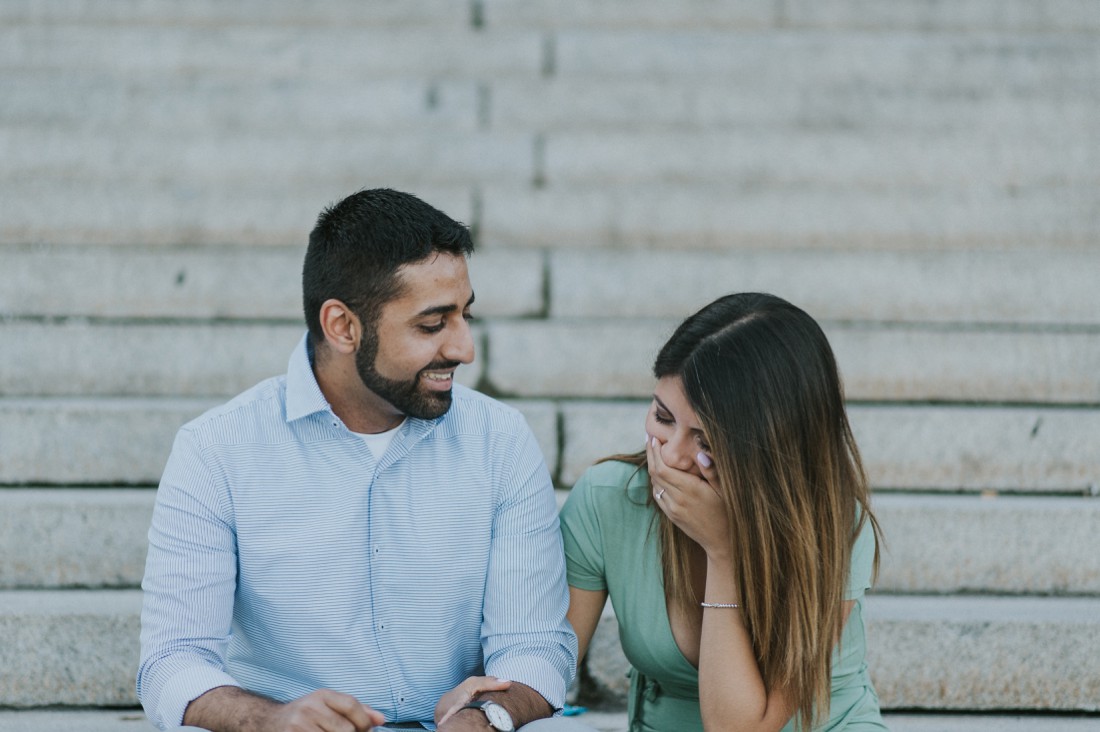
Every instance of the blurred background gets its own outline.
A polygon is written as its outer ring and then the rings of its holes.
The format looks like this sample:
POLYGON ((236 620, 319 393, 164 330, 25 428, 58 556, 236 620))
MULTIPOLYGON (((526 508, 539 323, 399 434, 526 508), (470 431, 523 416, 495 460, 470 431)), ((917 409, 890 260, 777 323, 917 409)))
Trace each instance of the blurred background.
MULTIPOLYGON (((479 354, 461 380, 517 406, 529 418, 562 495, 593 459, 639 446, 654 353, 679 320, 720 294, 746 290, 773 291, 819 319, 835 347, 888 545, 868 621, 871 671, 895 730, 1081 730, 1100 724, 1100 251, 1100 4, 1087 0, 679 0, 408 0, 301 2, 282 0, 0 0, 0 637, 0 729, 147 729, 133 708, 141 577, 153 491, 179 425, 263 378, 281 373, 302 330, 299 272, 308 234, 321 208, 360 188, 385 186, 413 192, 472 227, 479 354)), ((592 654, 584 694, 611 712, 605 729, 620 730, 625 668, 609 616, 592 654)))

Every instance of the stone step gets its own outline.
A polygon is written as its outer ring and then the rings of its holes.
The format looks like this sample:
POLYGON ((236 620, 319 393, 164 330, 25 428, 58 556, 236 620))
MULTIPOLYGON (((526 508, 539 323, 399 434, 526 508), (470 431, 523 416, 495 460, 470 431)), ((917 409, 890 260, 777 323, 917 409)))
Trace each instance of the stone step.
MULTIPOLYGON (((883 715, 885 726, 893 732, 1094 732, 1100 720, 1094 715, 1053 716, 1049 715, 1013 715, 972 713, 964 715, 954 714, 901 714, 888 712, 883 715)), ((628 719, 625 712, 597 712, 584 713, 578 719, 601 732, 628 732, 628 719)), ((4 730, 0 716, 0 730, 4 730)))
POLYGON ((1028 709, 1100 711, 1100 660, 1094 651, 1100 639, 1100 599, 891 597, 882 595, 868 601, 868 660, 879 695, 887 707, 935 709, 1028 709))
MULTIPOLYGON (((961 491, 986 491, 1095 494, 1100 481, 1100 455, 1093 446, 1100 440, 1100 410, 1071 408, 852 405, 848 412, 869 478, 876 490, 961 491)), ((559 482, 570 486, 590 464, 607 455, 641 449, 647 403, 600 403, 567 401, 561 403, 563 448, 559 482)))
POLYGON ((477 226, 484 250, 533 248, 597 250, 705 249, 710 260, 753 248, 827 249, 841 256, 852 256, 851 249, 987 249, 1026 248, 1034 251, 1091 246, 1100 223, 1099 186, 1035 182, 1007 188, 942 185, 930 188, 856 190, 823 186, 797 186, 763 183, 748 189, 725 185, 699 185, 688 182, 641 186, 554 186, 538 189, 489 183, 476 193, 471 185, 415 182, 399 176, 383 180, 349 168, 336 168, 325 181, 280 181, 277 186, 261 178, 203 185, 175 178, 152 182, 50 179, 9 181, 4 184, 5 196, 0 202, 0 243, 121 244, 250 244, 302 246, 321 207, 359 188, 382 184, 409 190, 458 219, 477 226))
POLYGON ((136 704, 135 677, 139 656, 141 592, 137 590, 105 591, 42 591, 0 591, 0 633, 6 640, 0 648, 0 707, 69 706, 132 706, 136 704))
MULTIPOLYGON (((734 84, 747 79, 763 79, 784 87, 793 81, 806 88, 839 80, 873 89, 899 85, 918 90, 948 85, 955 89, 1012 89, 1083 90, 1097 78, 1100 52, 1091 33, 913 33, 908 30, 874 33, 837 28, 825 33, 806 28, 748 30, 741 32, 725 29, 562 29, 553 36, 553 73, 559 77, 620 78, 687 78, 694 82, 723 78, 734 84)), ((1095 23, 1100 13, 1094 8, 1077 12, 1077 16, 1089 15, 1095 23)))
POLYGON ((874 497, 874 508, 885 538, 876 590, 888 593, 973 593, 1100 596, 1100 552, 1082 551, 1095 543, 1100 527, 1100 499, 1079 497, 944 496, 880 493, 874 497))
MULTIPOLYGON (((0 373, 0 396, 232 396, 264 378, 285 372, 288 355, 305 330, 300 324, 64 320, 45 321, 0 319, 0 338, 5 344, 10 366, 0 373)), ((903 401, 1100 404, 1100 332, 1028 331, 925 326, 876 326, 824 323, 836 355, 850 401, 903 401)), ((478 349, 474 363, 458 369, 460 383, 475 385, 486 375, 492 391, 518 398, 646 398, 652 391, 651 363, 657 350, 678 321, 596 320, 534 321, 487 318, 473 328, 478 349)), ((531 307, 537 302, 537 279, 531 276, 531 307)), ((518 277, 497 280, 498 286, 520 281, 518 277)))
POLYGON ((206 28, 236 23, 249 25, 264 24, 300 27, 335 25, 346 27, 362 25, 372 26, 433 25, 456 26, 470 21, 470 10, 464 4, 446 0, 418 0, 412 3, 391 0, 367 3, 350 0, 330 0, 322 7, 308 8, 290 0, 239 0, 231 5, 212 0, 199 0, 183 5, 136 1, 117 3, 103 3, 92 0, 72 0, 42 3, 37 0, 6 0, 0 7, 0 19, 8 23, 122 25, 189 25, 206 28))
POLYGON ((189 138, 210 134, 213 130, 288 133, 304 138, 317 134, 392 133, 413 127, 426 130, 474 132, 481 124, 484 90, 472 80, 434 82, 429 79, 370 80, 358 85, 354 96, 346 94, 346 84, 330 79, 288 80, 258 77, 195 77, 183 74, 160 79, 135 79, 76 68, 62 71, 26 71, 7 77, 4 83, 6 105, 0 112, 0 126, 47 129, 57 133, 73 130, 115 132, 128 128, 189 138))
POLYGON ((805 29, 864 29, 880 31, 944 31, 1059 32, 1082 33, 1100 30, 1100 13, 1093 4, 1076 0, 1054 0, 1041 4, 1026 0, 960 0, 946 5, 933 1, 884 4, 854 0, 792 0, 779 4, 765 0, 735 3, 716 3, 705 0, 689 0, 673 3, 656 0, 606 0, 597 4, 582 0, 561 0, 553 3, 506 0, 483 0, 485 21, 489 27, 509 26, 563 29, 583 27, 615 29, 652 28, 667 31, 682 28, 743 30, 747 28, 774 27, 805 29))
MULTIPOLYGON (((883 716, 887 727, 895 732, 1093 732, 1098 720, 1091 716, 1069 717, 1029 715, 1010 716, 977 714, 963 715, 924 714, 887 714, 883 716)), ((65 711, 13 710, 0 710, 0 732, 55 732, 59 730, 78 730, 82 732, 150 732, 156 728, 147 721, 140 709, 122 710, 69 710, 65 711)), ((600 732, 627 732, 627 716, 623 711, 588 711, 577 718, 600 732)))
MULTIPOLYGON (((305 324, 235 323, 214 324, 131 322, 86 322, 45 323, 22 321, 0 321, 0 337, 11 345, 6 349, 13 366, 0 375, 0 396, 139 397, 159 396, 190 397, 233 396, 266 378, 286 373, 289 356, 305 332, 305 324)), ((483 370, 484 358, 457 370, 457 381, 469 386, 477 385, 483 370)), ((483 343, 482 328, 474 326, 475 343, 483 343)))
POLYGON ((0 490, 0 589, 139 588, 144 571, 148 533, 155 497, 154 489, 29 488, 0 490))
POLYGON ((72 181, 65 178, 13 181, 4 184, 5 195, 0 201, 0 244, 134 245, 145 247, 164 245, 264 245, 294 247, 303 251, 311 228, 322 208, 357 190, 378 185, 408 189, 458 220, 473 223, 473 194, 470 185, 411 184, 402 186, 391 180, 373 180, 361 170, 335 170, 327 181, 275 181, 258 178, 229 186, 199 185, 182 179, 170 178, 152 183, 128 181, 72 181))
MULTIPOLYGON (((1100 594, 1100 554, 1080 551, 1091 544, 1100 526, 1100 500, 1087 498, 936 496, 882 494, 875 496, 875 508, 886 539, 877 585, 878 591, 903 593, 1100 594)), ((0 490, 0 589, 131 588, 139 586, 144 570, 147 531, 155 495, 152 489, 33 488, 0 490)))
MULTIPOLYGON (((822 324, 836 355, 848 399, 864 401, 919 401, 1100 403, 1100 332, 1089 331, 998 329, 946 326, 873 325, 827 322, 822 324)), ((648 397, 653 388, 652 363, 658 349, 678 324, 679 320, 598 319, 563 318, 546 322, 493 320, 487 323, 488 362, 487 378, 494 390, 518 397, 648 397)))
MULTIPOLYGON (((944 138, 934 133, 906 136, 858 131, 826 132, 793 136, 786 131, 743 131, 684 133, 565 133, 546 137, 543 179, 550 185, 566 187, 576 184, 666 183, 688 181, 704 184, 751 186, 756 178, 789 185, 847 186, 857 188, 904 189, 921 186, 1006 188, 1021 178, 1028 183, 1051 180, 1094 187, 1098 181, 1095 165, 1100 162, 1100 154, 1089 143, 1088 133, 1066 139, 1062 145, 1038 141, 1004 144, 997 140, 978 140, 961 136, 944 138)), ((23 174, 34 175, 47 166, 30 160, 23 174)))
POLYGON ((945 4, 936 2, 878 3, 847 0, 792 0, 784 5, 784 19, 793 26, 828 29, 845 28, 927 31, 1027 31, 1075 33, 1088 34, 1100 30, 1100 9, 1093 3, 1070 0, 1054 0, 1038 4, 1025 0, 967 0, 945 4))
POLYGON ((255 68, 218 76, 170 75, 155 78, 120 76, 97 69, 71 68, 63 70, 13 70, 4 78, 5 106, 0 112, 0 126, 54 132, 136 130, 141 135, 170 135, 184 140, 200 138, 214 130, 293 134, 305 139, 317 134, 398 133, 411 127, 437 133, 448 130, 470 133, 485 127, 494 131, 537 130, 553 137, 561 132, 685 132, 783 129, 795 137, 840 130, 889 133, 901 139, 926 132, 972 140, 1058 143, 1070 128, 1083 134, 1096 129, 1100 101, 1093 95, 1069 94, 1064 87, 992 87, 979 90, 960 89, 955 76, 944 75, 937 84, 912 85, 908 80, 880 87, 842 75, 808 88, 756 77, 731 80, 669 78, 609 79, 568 76, 483 83, 473 79, 436 80, 429 78, 368 79, 356 86, 356 95, 346 95, 346 85, 328 77, 288 79, 255 68), (311 112, 324 107, 324 116, 311 112))
POLYGON ((549 3, 508 0, 478 0, 480 20, 467 4, 444 0, 419 0, 415 3, 330 1, 315 9, 284 0, 245 0, 228 5, 210 0, 203 0, 180 6, 135 2, 121 4, 86 1, 47 4, 33 0, 8 0, 0 6, 0 20, 10 23, 172 24, 214 26, 230 23, 357 26, 434 25, 458 27, 466 23, 482 23, 488 27, 534 27, 542 29, 595 28, 653 28, 666 31, 679 28, 742 30, 748 28, 846 29, 939 31, 1058 32, 1082 33, 1100 30, 1100 14, 1091 3, 1074 0, 1050 0, 1038 5, 1030 0, 961 0, 946 6, 937 2, 882 4, 843 0, 790 0, 778 6, 770 0, 726 4, 699 0, 685 0, 672 4, 658 0, 608 0, 595 4, 579 0, 549 3))
MULTIPOLYGON (((478 299, 475 312, 485 316, 575 318, 682 318, 718 296, 739 291, 773 292, 794 302, 821 321, 856 321, 877 323, 1037 325, 1071 327, 1100 325, 1100 302, 1094 282, 1100 281, 1100 260, 1091 249, 918 252, 914 251, 730 250, 719 255, 705 251, 622 251, 603 249, 541 252, 489 250, 474 255, 469 269, 478 299)), ((304 247, 215 247, 62 246, 0 245, 0 263, 6 276, 0 295, 0 314, 7 316, 83 316, 105 318, 214 318, 301 321, 300 274, 304 247)))
MULTIPOLYGON (((0 399, 0 485, 35 485, 148 486, 157 484, 177 431, 183 424, 225 400, 221 399, 181 398, 60 398, 56 399, 0 399)), ((557 432, 558 409, 551 401, 525 400, 513 403, 523 414, 537 438, 550 469, 558 463, 557 432)))
MULTIPOLYGON (((877 596, 869 599, 867 606, 870 669, 885 708, 956 710, 1034 709, 1071 711, 1098 711, 1100 677, 1093 648, 1100 637, 1100 600, 1065 598, 984 598, 912 596, 906 597, 877 596), (1029 659, 1026 670, 1018 663, 1021 658, 1029 659)), ((0 707, 66 706, 134 705, 133 676, 137 661, 140 591, 7 591, 0 593, 0 628, 8 641, 0 649, 0 707)), ((626 660, 614 658, 617 641, 613 617, 602 622, 591 652, 607 655, 596 680, 620 686, 626 660)))
MULTIPOLYGON (((711 79, 698 81, 677 77, 630 79, 587 78, 576 76, 548 77, 534 83, 505 80, 488 86, 485 91, 489 124, 494 129, 540 129, 552 135, 565 131, 699 132, 704 130, 779 129, 803 136, 809 126, 813 131, 848 130, 889 132, 902 138, 919 132, 935 132, 960 138, 1004 141, 1029 137, 1051 144, 1067 129, 1083 131, 1095 128, 1100 99, 1067 96, 1063 88, 991 87, 972 94, 960 88, 955 77, 941 76, 937 85, 928 81, 914 87, 907 78, 894 85, 880 86, 839 75, 812 87, 776 83, 775 78, 742 78, 723 82, 711 79)), ((14 119, 19 108, 0 114, 0 119, 14 119)), ((84 124, 75 112, 71 118, 74 124, 84 124)), ((139 118, 151 112, 135 110, 139 118)), ((100 103, 89 98, 89 106, 100 103)))
POLYGON ((0 400, 0 484, 36 484, 149 485, 157 483, 179 427, 219 402, 210 399, 105 399, 74 398, 53 400, 0 400))
POLYGON ((844 257, 851 248, 892 249, 1026 248, 1041 250, 1061 246, 1090 247, 1100 222, 1097 186, 1057 184, 1051 181, 1020 181, 1018 186, 956 185, 943 181, 932 187, 877 187, 870 189, 816 185, 787 185, 765 180, 746 187, 725 182, 702 185, 686 181, 635 185, 552 184, 537 190, 489 185, 485 188, 482 240, 489 247, 593 248, 682 250, 696 248, 720 249, 722 258, 736 249, 790 247, 842 250, 844 257))
MULTIPOLYGON (((1100 600, 1092 598, 869 596, 864 612, 867 627, 869 668, 884 709, 989 710, 999 709, 1100 712, 1100 662, 1093 651, 1100 638, 1100 600)), ((624 677, 629 666, 619 646, 617 624, 613 613, 606 609, 592 642, 587 670, 608 699, 623 699, 629 685, 624 677)))
POLYGON ((103 71, 138 79, 178 74, 198 76, 249 73, 288 79, 341 78, 351 83, 371 79, 416 78, 505 78, 515 75, 536 79, 544 70, 543 34, 533 30, 481 31, 441 16, 442 23, 394 27, 342 24, 338 15, 330 15, 330 24, 302 25, 292 22, 261 23, 262 12, 243 22, 226 22, 179 24, 83 23, 79 20, 50 23, 16 23, 0 25, 0 68, 6 71, 83 69, 103 71))
POLYGON ((949 83, 956 89, 1008 87, 1032 89, 1088 89, 1084 84, 1096 78, 1097 50, 1089 33, 936 34, 901 31, 874 33, 852 30, 695 28, 691 29, 557 29, 548 37, 544 25, 472 27, 467 6, 458 18, 444 14, 427 22, 385 26, 341 20, 339 11, 316 15, 315 23, 300 23, 277 17, 266 23, 262 12, 245 19, 214 19, 182 12, 146 22, 89 21, 79 18, 4 23, 0 36, 0 69, 66 68, 103 69, 141 76, 188 73, 248 73, 296 78, 381 78, 413 75, 501 79, 550 75, 590 77, 683 77, 691 80, 763 78, 782 86, 797 71, 799 82, 810 86, 842 79, 872 87, 903 83, 912 88, 949 83))
MULTIPOLYGON (((904 405, 894 406, 852 405, 848 411, 872 485, 878 490, 894 490, 1095 494, 1100 483, 1100 454, 1093 448, 1100 438, 1100 409, 1089 408, 904 405)), ((178 427, 222 400, 191 398, 12 398, 0 400, 0 485, 54 484, 147 485, 156 484, 178 427)), ((596 402, 532 400, 510 400, 526 417, 559 484, 570 486, 589 465, 608 454, 641 448, 646 402, 596 402)))
POLYGON ((336 176, 369 170, 370 180, 407 185, 426 182, 438 184, 487 183, 526 186, 538 179, 551 186, 691 183, 751 187, 758 180, 785 186, 845 186, 858 190, 876 188, 899 192, 921 187, 1008 189, 1019 182, 1094 187, 1100 182, 1096 169, 1100 155, 1090 143, 1097 131, 1094 127, 1049 143, 1026 135, 1004 140, 926 132, 905 133, 857 130, 797 132, 754 128, 694 132, 564 132, 540 137, 531 129, 464 132, 447 128, 427 133, 406 129, 370 136, 360 132, 326 133, 322 137, 294 132, 215 129, 169 140, 156 131, 106 135, 95 129, 56 130, 21 127, 0 127, 0 149, 6 161, 0 180, 4 185, 29 179, 98 182, 126 181, 155 184, 165 180, 185 181, 194 186, 231 186, 259 179, 281 179, 319 184, 335 171, 336 176))
POLYGON ((178 179, 150 183, 89 181, 78 184, 62 179, 13 181, 5 184, 5 196, 0 202, 0 243, 121 244, 250 244, 302 246, 321 207, 359 188, 381 183, 410 190, 454 217, 477 226, 484 250, 551 249, 679 250, 704 248, 711 259, 751 248, 808 248, 846 251, 852 249, 983 249, 1028 248, 1038 251, 1091 245, 1100 223, 1099 187, 1032 184, 1016 188, 940 186, 932 189, 854 191, 820 186, 762 185, 749 190, 689 183, 615 187, 571 186, 533 190, 489 184, 479 194, 467 186, 363 178, 362 170, 336 169, 327 181, 282 181, 274 187, 259 179, 201 186, 178 179))
POLYGON ((922 252, 782 250, 775 251, 679 252, 655 251, 627 258, 615 251, 557 251, 549 253, 550 311, 551 317, 684 317, 718 296, 739 291, 771 292, 795 303, 820 320, 836 320, 1073 325, 1100 324, 1100 297, 1094 283, 1100 280, 1100 258, 1091 250, 1042 251, 1035 250, 922 252))
MULTIPOLYGON (((301 270, 308 232, 303 231, 301 247, 224 247, 55 246, 0 246, 0 259, 5 275, 4 289, 0 290, 0 312, 3 316, 183 319, 253 319, 302 323, 301 270)), ((515 317, 538 315, 544 308, 544 258, 537 252, 492 251, 477 255, 469 273, 477 295, 478 314, 515 317)), ((317 202, 317 212, 329 202, 317 202)))
POLYGON ((393 187, 429 184, 455 185, 489 181, 525 185, 535 177, 535 135, 532 131, 494 134, 446 129, 424 134, 409 129, 380 135, 348 133, 311 137, 292 132, 257 132, 241 130, 213 130, 184 140, 136 131, 107 135, 95 130, 54 131, 0 126, 0 151, 6 162, 0 173, 0 184, 5 186, 28 179, 47 181, 63 180, 100 185, 123 181, 153 185, 168 181, 183 182, 198 189, 211 184, 224 191, 259 180, 285 180, 297 184, 322 185, 334 175, 344 179, 359 175, 362 187, 389 185, 393 187))

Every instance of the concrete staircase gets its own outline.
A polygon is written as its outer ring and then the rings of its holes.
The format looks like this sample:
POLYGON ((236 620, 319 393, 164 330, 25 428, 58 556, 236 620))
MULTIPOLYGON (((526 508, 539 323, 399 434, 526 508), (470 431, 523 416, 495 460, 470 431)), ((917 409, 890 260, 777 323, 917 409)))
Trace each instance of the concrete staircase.
MULTIPOLYGON (((461 379, 512 402, 527 414, 563 491, 596 457, 638 445, 653 353, 680 318, 721 293, 758 288, 785 296, 820 318, 836 349, 888 543, 879 585, 868 605, 870 664, 892 728, 903 732, 1054 731, 1100 729, 1100 88, 1100 5, 1072 0, 931 0, 569 1, 459 0, 292 2, 9 0, 0 6, 0 638, 0 730, 148 730, 133 693, 145 535, 157 480, 176 429, 187 419, 268 375, 279 374, 301 329, 298 279, 305 238, 320 207, 360 187, 385 185, 413 191, 473 226, 481 249, 471 264, 478 297, 479 360, 461 379)), ((622 731, 623 660, 608 616, 587 669, 606 710, 588 718, 603 730, 622 731)))

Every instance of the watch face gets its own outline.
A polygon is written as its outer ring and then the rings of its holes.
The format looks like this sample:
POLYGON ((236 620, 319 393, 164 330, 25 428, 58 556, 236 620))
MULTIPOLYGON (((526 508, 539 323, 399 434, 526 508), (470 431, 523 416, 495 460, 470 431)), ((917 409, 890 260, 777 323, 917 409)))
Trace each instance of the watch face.
POLYGON ((490 702, 483 705, 482 708, 487 717, 490 724, 494 728, 503 732, 511 732, 514 728, 512 719, 506 709, 496 703, 490 702))

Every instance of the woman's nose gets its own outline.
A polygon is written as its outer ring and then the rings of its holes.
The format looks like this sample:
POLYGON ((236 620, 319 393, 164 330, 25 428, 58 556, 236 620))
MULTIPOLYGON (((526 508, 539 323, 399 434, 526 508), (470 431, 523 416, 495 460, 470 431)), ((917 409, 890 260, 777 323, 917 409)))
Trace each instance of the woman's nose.
POLYGON ((664 443, 661 452, 662 460, 669 466, 682 471, 690 470, 694 465, 694 454, 699 451, 689 441, 674 435, 670 440, 664 443))

